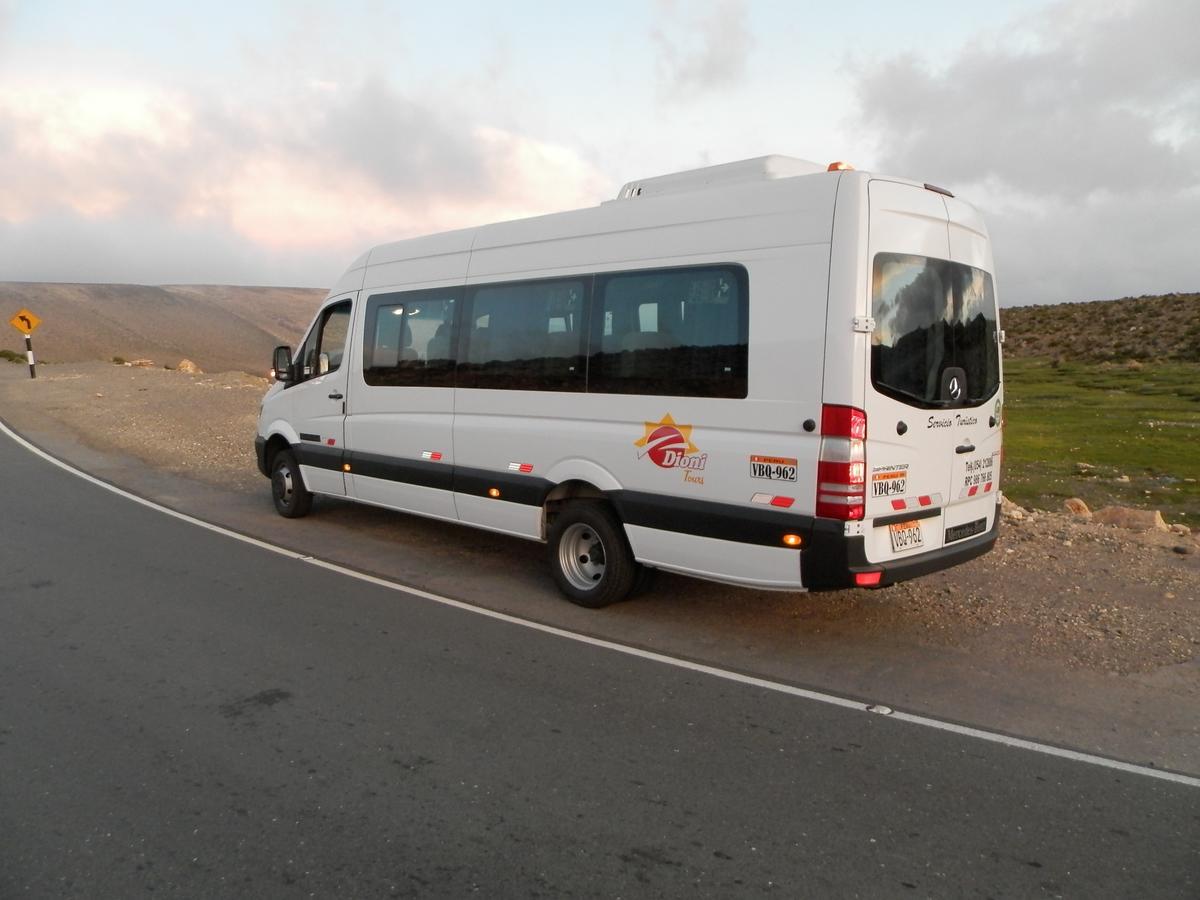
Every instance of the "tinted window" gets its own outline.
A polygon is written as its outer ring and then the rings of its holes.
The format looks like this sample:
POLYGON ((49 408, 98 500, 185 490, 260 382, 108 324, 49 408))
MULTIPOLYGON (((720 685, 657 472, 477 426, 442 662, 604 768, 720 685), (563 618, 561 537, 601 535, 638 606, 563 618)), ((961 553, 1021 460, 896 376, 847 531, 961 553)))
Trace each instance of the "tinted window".
POLYGON ((992 396, 1000 384, 996 307, 992 279, 989 273, 959 263, 917 256, 883 253, 875 257, 873 275, 873 315, 877 323, 872 338, 872 382, 879 391, 914 405, 926 407, 963 404, 978 405, 992 396), (965 391, 957 402, 947 395, 948 374, 965 376, 965 391))
POLYGON ((364 338, 364 379, 367 384, 379 386, 452 386, 454 378, 453 326, 458 294, 455 290, 382 294, 371 297, 367 307, 367 320, 364 338))
POLYGON ((293 366, 296 370, 294 383, 335 371, 340 367, 346 346, 351 312, 351 301, 343 301, 324 310, 298 351, 293 366))
POLYGON ((462 387, 551 391, 568 390, 583 391, 585 374, 583 350, 585 282, 581 278, 484 286, 472 290, 469 311, 463 322, 466 357, 459 368, 457 384, 462 387))
POLYGON ((747 275, 741 267, 707 267, 598 276, 596 287, 596 316, 588 376, 589 391, 684 396, 745 397, 747 392, 748 328, 747 275))

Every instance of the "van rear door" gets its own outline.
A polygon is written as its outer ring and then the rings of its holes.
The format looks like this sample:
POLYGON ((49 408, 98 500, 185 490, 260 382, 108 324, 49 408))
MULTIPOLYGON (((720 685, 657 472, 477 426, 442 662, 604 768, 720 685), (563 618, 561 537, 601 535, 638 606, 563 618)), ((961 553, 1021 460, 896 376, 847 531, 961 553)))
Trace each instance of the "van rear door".
POLYGON ((884 562, 926 552, 986 531, 991 526, 998 486, 999 429, 990 407, 999 398, 999 365, 994 292, 985 232, 971 240, 955 235, 944 195, 911 185, 873 179, 868 186, 870 210, 868 245, 871 271, 871 314, 874 320, 865 397, 868 426, 866 453, 866 556, 872 562, 884 562), (957 261, 952 249, 969 247, 971 264, 957 261))

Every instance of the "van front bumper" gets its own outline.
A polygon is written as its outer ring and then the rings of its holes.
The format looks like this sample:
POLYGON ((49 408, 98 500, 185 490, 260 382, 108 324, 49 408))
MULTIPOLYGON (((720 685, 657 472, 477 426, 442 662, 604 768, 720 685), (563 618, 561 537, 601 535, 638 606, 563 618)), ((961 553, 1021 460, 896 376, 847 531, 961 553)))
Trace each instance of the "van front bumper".
POLYGON ((263 436, 259 435, 255 437, 255 448, 258 470, 265 476, 269 476, 270 474, 267 468, 266 451, 266 440, 263 436))
POLYGON ((844 589, 857 586, 855 576, 861 573, 881 573, 880 587, 919 577, 963 563, 989 552, 994 546, 999 533, 1000 511, 998 506, 991 529, 983 534, 928 552, 886 563, 871 563, 866 559, 864 538, 860 536, 847 537, 844 533, 845 522, 819 518, 814 520, 809 543, 801 555, 801 574, 805 587, 811 591, 844 589))

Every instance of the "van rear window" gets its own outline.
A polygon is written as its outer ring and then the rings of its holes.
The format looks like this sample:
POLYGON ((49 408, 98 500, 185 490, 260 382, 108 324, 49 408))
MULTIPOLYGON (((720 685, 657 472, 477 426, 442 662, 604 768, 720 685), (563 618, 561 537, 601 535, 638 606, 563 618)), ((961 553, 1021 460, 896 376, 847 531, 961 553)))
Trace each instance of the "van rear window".
POLYGON ((991 275, 982 270, 951 261, 902 254, 882 253, 875 256, 873 271, 872 306, 875 323, 871 351, 871 378, 876 390, 917 407, 930 408, 952 405, 977 405, 989 399, 999 388, 1000 372, 996 303, 991 275), (960 394, 956 399, 949 395, 947 386, 952 380, 960 394))

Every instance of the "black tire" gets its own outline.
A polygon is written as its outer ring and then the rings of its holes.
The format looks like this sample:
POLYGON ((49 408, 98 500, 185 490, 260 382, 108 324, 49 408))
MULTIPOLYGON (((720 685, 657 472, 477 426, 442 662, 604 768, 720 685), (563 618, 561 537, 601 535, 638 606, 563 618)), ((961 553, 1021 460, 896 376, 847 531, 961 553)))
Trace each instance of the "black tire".
POLYGON ((273 459, 271 473, 272 498, 277 512, 282 516, 288 518, 298 518, 307 515, 311 508, 313 497, 304 484, 300 469, 292 450, 280 450, 273 459))
POLYGON ((653 591, 656 583, 659 570, 656 568, 637 564, 638 571, 632 591, 631 596, 638 596, 649 593, 653 591))
POLYGON ((630 595, 641 568, 634 559, 620 522, 608 507, 600 503, 575 501, 564 506, 551 525, 548 537, 549 559, 555 582, 566 597, 578 605, 589 608, 601 608, 625 599, 630 595))

